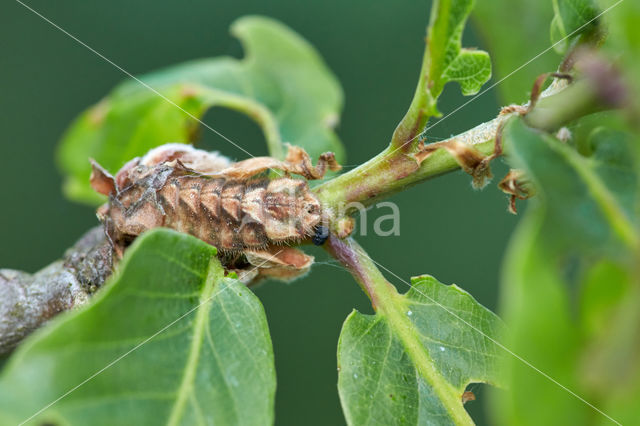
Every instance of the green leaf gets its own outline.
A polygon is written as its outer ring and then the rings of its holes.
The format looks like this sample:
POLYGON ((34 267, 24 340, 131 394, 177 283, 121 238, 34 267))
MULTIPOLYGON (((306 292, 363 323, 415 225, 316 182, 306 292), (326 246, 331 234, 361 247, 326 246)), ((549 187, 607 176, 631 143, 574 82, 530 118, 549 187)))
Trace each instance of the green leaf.
POLYGON ((496 316, 478 303, 465 291, 454 285, 446 286, 429 276, 412 278, 412 289, 404 295, 398 295, 394 302, 397 312, 379 313, 375 315, 364 315, 355 311, 347 318, 341 333, 338 350, 339 380, 338 385, 343 408, 349 425, 452 424, 467 424, 471 422, 463 407, 462 396, 467 384, 479 382, 501 385, 497 361, 502 355, 501 349, 491 340, 479 332, 496 339, 503 325, 496 316))
POLYGON ((621 245, 634 248, 639 243, 636 227, 638 221, 637 208, 639 199, 637 168, 629 141, 623 133, 597 129, 592 134, 589 142, 594 151, 592 157, 583 157, 571 147, 546 134, 530 129, 520 120, 511 121, 506 134, 513 148, 509 155, 516 167, 523 169, 536 186, 547 210, 546 222, 558 231, 549 235, 550 243, 560 247, 580 246, 587 250, 594 248, 599 251, 606 247, 616 249, 621 245), (609 246, 603 246, 602 242, 609 242, 609 246))
MULTIPOLYGON (((231 26, 231 32, 241 40, 247 55, 241 60, 226 57, 199 59, 139 77, 158 94, 134 80, 126 81, 115 88, 110 95, 78 117, 63 137, 58 154, 58 162, 65 176, 64 191, 73 200, 91 203, 103 202, 104 198, 96 194, 89 186, 90 165, 87 158, 92 157, 112 172, 116 172, 122 165, 132 158, 146 153, 150 148, 170 142, 192 143, 199 124, 193 117, 201 117, 207 109, 216 106, 232 109, 249 116, 261 126, 271 155, 280 158, 284 156, 283 141, 303 147, 314 158, 324 151, 334 151, 339 161, 344 161, 344 150, 334 131, 342 108, 343 96, 339 83, 313 47, 296 33, 276 21, 262 17, 252 16, 239 19, 231 26)), ((228 142, 220 141, 221 151, 246 156, 228 142)))
POLYGON ((540 31, 549 25, 553 15, 552 4, 549 0, 533 1, 492 0, 478 2, 472 14, 473 22, 489 46, 494 67, 495 79, 502 82, 494 88, 498 91, 502 104, 521 103, 527 100, 535 78, 542 73, 553 71, 558 68, 559 58, 552 52, 543 53, 550 45, 547 31, 540 31), (504 78, 517 70, 513 76, 504 78), (528 62, 534 57, 540 54, 535 60, 528 62))
POLYGON ((392 138, 392 147, 404 146, 409 141, 415 140, 431 117, 441 115, 437 108, 437 100, 447 82, 457 82, 460 86, 463 95, 472 95, 478 92, 482 86, 491 76, 491 61, 487 52, 461 47, 462 34, 468 17, 474 5, 474 0, 441 0, 433 3, 427 37, 427 42, 417 87, 409 109, 396 129, 392 138))
POLYGON ((29 422, 36 425, 49 424, 82 425, 90 419, 91 425, 136 424, 226 424, 257 425, 272 424, 274 416, 275 374, 271 342, 262 306, 250 290, 234 279, 226 278, 212 247, 190 236, 159 228, 143 235, 128 250, 115 276, 88 307, 61 316, 27 340, 12 357, 0 377, 0 424, 15 424, 28 418, 58 398, 63 397, 29 422))
POLYGON ((611 424, 612 419, 623 424, 637 423, 640 400, 640 311, 636 302, 640 297, 640 280, 637 269, 640 192, 639 170, 627 133, 602 129, 593 130, 587 141, 573 141, 577 146, 591 145, 589 157, 581 156, 570 146, 548 135, 526 127, 520 118, 506 124, 504 136, 513 165, 523 170, 534 184, 539 195, 534 198, 510 245, 504 263, 500 314, 508 327, 505 345, 540 371, 535 370, 516 359, 506 359, 504 366, 510 392, 492 394, 492 409, 500 424, 519 425, 564 424, 611 424))
POLYGON ((551 41, 554 45, 554 49, 561 54, 567 53, 573 41, 577 39, 582 35, 590 35, 595 33, 598 28, 598 21, 595 19, 598 14, 598 9, 594 0, 553 0, 554 16, 550 26, 551 41))
POLYGON ((464 95, 471 95, 477 93, 485 82, 491 77, 491 62, 487 52, 471 49, 461 48, 462 35, 468 17, 475 4, 474 0, 444 0, 436 2, 433 6, 428 34, 428 41, 426 54, 428 67, 426 71, 427 78, 428 114, 433 115, 439 115, 436 106, 436 102, 446 83, 451 81, 458 82, 464 95))

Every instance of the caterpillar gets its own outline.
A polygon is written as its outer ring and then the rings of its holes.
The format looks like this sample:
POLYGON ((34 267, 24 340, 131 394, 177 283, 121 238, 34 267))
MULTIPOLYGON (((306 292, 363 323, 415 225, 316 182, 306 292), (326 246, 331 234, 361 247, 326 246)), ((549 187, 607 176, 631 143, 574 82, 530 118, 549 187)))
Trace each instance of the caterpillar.
POLYGON ((128 245, 141 233, 157 227, 165 227, 190 234, 218 248, 222 260, 230 270, 252 265, 268 255, 287 264, 288 271, 269 270, 275 274, 286 272, 281 278, 291 278, 296 269, 307 269, 313 258, 287 245, 309 239, 316 244, 322 244, 328 235, 326 227, 322 224, 324 215, 320 201, 310 190, 306 180, 322 178, 327 169, 336 170, 340 168, 331 152, 322 154, 314 168, 307 153, 299 147, 290 146, 284 162, 270 157, 258 157, 234 163, 221 156, 180 144, 168 144, 154 149, 142 158, 135 158, 123 166, 114 177, 92 159, 91 185, 96 191, 109 197, 109 202, 98 209, 98 215, 117 254, 121 256, 128 245), (285 177, 270 178, 263 174, 269 169, 284 171, 285 177), (299 174, 306 179, 293 178, 290 174, 299 174))

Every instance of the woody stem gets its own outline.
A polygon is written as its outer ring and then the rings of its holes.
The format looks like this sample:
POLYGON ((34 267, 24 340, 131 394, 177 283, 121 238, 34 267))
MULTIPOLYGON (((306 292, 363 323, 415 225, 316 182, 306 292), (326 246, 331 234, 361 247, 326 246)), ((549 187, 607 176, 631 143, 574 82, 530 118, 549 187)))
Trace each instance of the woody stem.
MULTIPOLYGON (((399 149, 392 144, 374 158, 354 169, 313 189, 323 205, 342 216, 352 214, 355 209, 349 207, 349 203, 360 203, 366 207, 407 188, 442 174, 459 169, 460 165, 456 158, 443 149, 437 150, 419 164, 414 156, 419 152, 420 147, 416 146, 409 150, 399 149)), ((586 78, 566 86, 557 82, 545 91, 533 109, 525 113, 525 120, 530 126, 547 131, 553 131, 570 122, 584 115, 618 106, 603 98, 602 91, 595 85, 599 83, 586 78)), ((494 119, 439 143, 443 144, 455 140, 475 149, 481 155, 488 156, 494 152, 496 133, 502 124, 515 113, 499 115, 494 119)), ((527 104, 517 107, 522 111, 527 109, 527 104)))

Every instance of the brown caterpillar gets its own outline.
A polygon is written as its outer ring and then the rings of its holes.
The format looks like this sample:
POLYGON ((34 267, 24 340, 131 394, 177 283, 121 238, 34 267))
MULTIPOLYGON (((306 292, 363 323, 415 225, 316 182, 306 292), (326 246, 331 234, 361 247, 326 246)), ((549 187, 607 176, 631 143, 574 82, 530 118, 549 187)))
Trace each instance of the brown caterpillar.
POLYGON ((152 150, 144 157, 131 160, 113 177, 94 161, 91 183, 96 191, 109 196, 109 202, 98 209, 98 215, 116 252, 120 255, 136 236, 154 227, 166 227, 190 234, 218 248, 220 257, 229 269, 245 269, 264 260, 270 266, 259 268, 263 274, 289 279, 307 270, 313 259, 298 250, 282 245, 313 237, 314 243, 323 243, 328 231, 321 225, 323 214, 320 202, 310 190, 306 180, 291 178, 288 173, 298 174, 308 179, 320 179, 328 169, 339 170, 332 153, 322 154, 316 166, 312 166, 309 156, 302 148, 290 146, 286 160, 282 161, 269 157, 258 157, 232 164, 223 157, 180 144, 168 144, 152 150), (282 170, 286 173, 285 177, 270 179, 261 175, 268 169, 282 170))

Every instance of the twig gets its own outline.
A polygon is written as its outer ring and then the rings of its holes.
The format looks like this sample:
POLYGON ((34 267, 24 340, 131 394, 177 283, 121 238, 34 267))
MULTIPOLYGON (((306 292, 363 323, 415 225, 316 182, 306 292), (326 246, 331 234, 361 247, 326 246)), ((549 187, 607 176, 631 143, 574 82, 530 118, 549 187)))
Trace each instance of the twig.
POLYGON ((0 354, 8 353, 24 338, 52 317, 61 312, 86 303, 93 292, 103 284, 112 271, 112 248, 106 241, 102 227, 97 227, 90 230, 65 253, 64 258, 53 263, 34 274, 8 269, 0 269, 0 354))
MULTIPOLYGON (((603 110, 617 107, 621 105, 603 98, 603 91, 597 87, 602 82, 588 76, 569 85, 563 80, 557 80, 536 99, 535 106, 530 109, 528 104, 505 107, 496 118, 446 140, 426 145, 418 144, 411 152, 396 149, 393 144, 375 157, 362 165, 319 186, 314 189, 323 204, 338 214, 333 222, 339 221, 340 216, 349 216, 357 210, 348 206, 357 203, 368 206, 407 188, 448 172, 460 169, 461 165, 458 159, 445 149, 432 149, 439 146, 444 148, 453 143, 471 148, 480 155, 494 157, 495 139, 498 130, 504 122, 516 114, 524 115, 528 125, 543 130, 552 131, 584 115, 603 110), (425 157, 420 157, 421 151, 425 146, 430 147, 431 153, 425 157)), ((611 82, 607 85, 612 86, 616 82, 611 82)))

